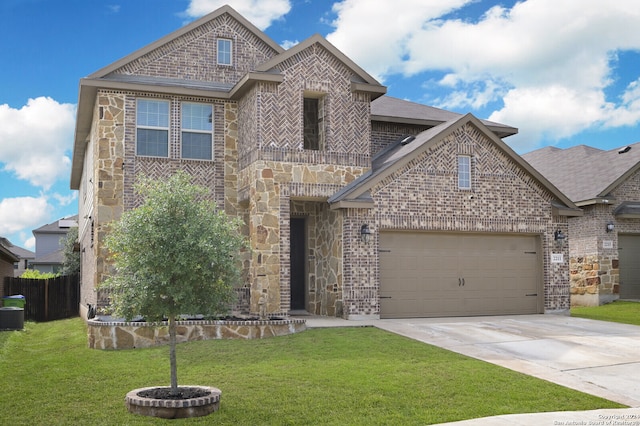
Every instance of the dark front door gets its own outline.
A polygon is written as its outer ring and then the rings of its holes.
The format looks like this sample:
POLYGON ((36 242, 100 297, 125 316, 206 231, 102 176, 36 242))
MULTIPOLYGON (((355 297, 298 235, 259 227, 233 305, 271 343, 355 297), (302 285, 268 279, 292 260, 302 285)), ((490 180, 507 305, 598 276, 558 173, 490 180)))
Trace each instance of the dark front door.
POLYGON ((306 251, 305 242, 306 241, 305 234, 306 227, 304 218, 291 218, 290 223, 290 260, 291 280, 290 284, 291 304, 290 310, 303 310, 306 308, 305 303, 305 255, 306 251))

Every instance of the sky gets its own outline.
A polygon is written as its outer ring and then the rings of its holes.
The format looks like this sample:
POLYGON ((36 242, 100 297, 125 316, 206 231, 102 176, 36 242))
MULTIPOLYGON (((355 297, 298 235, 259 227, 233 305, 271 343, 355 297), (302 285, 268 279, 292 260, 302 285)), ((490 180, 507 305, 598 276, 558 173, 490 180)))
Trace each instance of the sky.
POLYGON ((386 87, 388 95, 461 113, 467 113, 518 128, 520 132, 504 141, 520 154, 550 145, 565 148, 583 144, 609 151, 640 140, 640 9, 636 0, 489 0, 78 0, 0 0, 0 235, 21 247, 36 250, 32 230, 78 212, 77 192, 70 190, 70 174, 79 80, 227 3, 286 49, 318 32, 386 87))

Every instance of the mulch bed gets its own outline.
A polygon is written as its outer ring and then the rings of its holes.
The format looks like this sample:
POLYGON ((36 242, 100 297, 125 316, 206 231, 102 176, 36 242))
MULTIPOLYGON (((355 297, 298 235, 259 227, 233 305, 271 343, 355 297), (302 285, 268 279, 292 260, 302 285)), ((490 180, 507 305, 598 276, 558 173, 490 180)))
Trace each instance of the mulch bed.
POLYGON ((138 396, 148 398, 168 400, 181 400, 204 397, 210 395, 210 391, 204 389, 193 387, 178 387, 176 394, 172 393, 171 387, 160 387, 142 391, 137 393, 138 396))

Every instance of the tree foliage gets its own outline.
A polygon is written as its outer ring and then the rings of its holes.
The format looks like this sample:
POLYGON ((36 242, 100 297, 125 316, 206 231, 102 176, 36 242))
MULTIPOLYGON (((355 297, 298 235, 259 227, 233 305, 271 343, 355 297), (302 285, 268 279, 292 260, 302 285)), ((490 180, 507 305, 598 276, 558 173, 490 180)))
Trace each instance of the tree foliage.
POLYGON ((106 280, 105 285, 111 292, 113 313, 129 320, 140 314, 150 321, 186 314, 214 315, 227 312, 234 294, 233 288, 239 282, 240 274, 238 255, 246 246, 245 240, 238 232, 240 223, 217 209, 215 203, 206 199, 209 191, 205 188, 191 184, 191 179, 185 172, 178 172, 166 180, 141 179, 136 186, 136 191, 144 197, 142 206, 125 212, 119 220, 113 223, 106 241, 115 269, 115 274, 106 280))
POLYGON ((71 227, 67 233, 63 240, 63 267, 61 271, 63 275, 69 275, 78 274, 80 270, 81 257, 80 252, 76 249, 76 245, 78 242, 78 227, 71 227))
POLYGON ((49 279, 58 277, 59 275, 58 273, 48 272, 42 272, 38 270, 34 269, 26 269, 20 276, 20 278, 31 279, 49 279))
POLYGON ((239 254, 246 249, 246 242, 239 232, 240 222, 226 216, 224 212, 217 210, 215 203, 206 199, 210 192, 205 188, 192 184, 189 176, 183 172, 177 172, 168 179, 162 180, 141 179, 134 189, 145 199, 141 206, 125 212, 119 220, 113 223, 105 243, 113 261, 115 273, 105 280, 104 286, 110 290, 112 307, 115 315, 124 317, 129 320, 140 314, 148 321, 159 321, 167 318, 169 322, 171 378, 171 390, 178 394, 176 358, 176 318, 181 315, 215 315, 228 312, 234 296, 234 287, 240 280, 239 254))

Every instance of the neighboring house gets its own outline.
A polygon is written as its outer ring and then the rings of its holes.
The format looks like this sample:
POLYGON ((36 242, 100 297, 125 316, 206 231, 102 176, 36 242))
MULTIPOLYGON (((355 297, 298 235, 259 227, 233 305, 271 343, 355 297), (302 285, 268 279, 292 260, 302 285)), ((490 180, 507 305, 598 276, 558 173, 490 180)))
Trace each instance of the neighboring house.
POLYGON ((36 242, 36 247, 35 258, 30 265, 30 269, 35 269, 45 273, 58 273, 62 269, 64 261, 64 240, 70 228, 78 226, 78 215, 63 218, 54 222, 40 227, 32 231, 36 242))
POLYGON ((243 260, 245 281, 236 309, 257 314, 261 296, 266 296, 268 313, 281 316, 298 311, 349 319, 566 312, 569 307, 568 249, 553 238, 557 230, 566 234, 568 216, 582 214, 577 207, 500 139, 517 133, 515 128, 384 96, 387 89, 322 37, 315 35, 286 51, 227 5, 81 80, 70 188, 79 190, 79 235, 82 264, 81 310, 86 317, 87 305, 107 306, 109 296, 95 288, 112 271, 103 243, 110 222, 141 202, 132 189, 137 175, 164 178, 180 168, 193 175, 195 183, 206 186, 221 209, 244 220, 251 251, 243 260))
POLYGON ((14 255, 18 257, 18 261, 14 263, 14 270, 13 277, 19 277, 24 271, 28 269, 31 263, 35 258, 35 253, 29 250, 13 245, 7 238, 0 237, 0 244, 9 249, 14 255))
POLYGON ((571 291, 571 302, 575 305, 595 306, 618 299, 640 299, 640 142, 622 148, 606 151, 582 145, 566 149, 547 147, 525 154, 524 158, 584 211, 584 216, 571 218, 569 222, 569 239, 571 291))
POLYGON ((14 264, 20 261, 19 257, 14 254, 10 249, 11 245, 7 239, 0 237, 0 297, 4 296, 4 281, 5 277, 14 277, 14 264))

